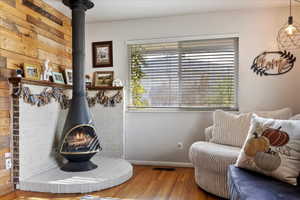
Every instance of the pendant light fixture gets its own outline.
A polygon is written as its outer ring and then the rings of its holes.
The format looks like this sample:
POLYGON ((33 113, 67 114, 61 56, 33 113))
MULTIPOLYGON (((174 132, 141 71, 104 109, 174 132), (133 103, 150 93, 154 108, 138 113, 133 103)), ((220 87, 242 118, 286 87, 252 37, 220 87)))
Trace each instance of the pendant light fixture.
POLYGON ((290 15, 288 18, 288 23, 283 26, 279 31, 278 33, 277 40, 279 47, 282 50, 294 50, 300 48, 300 25, 296 22, 294 20, 292 14, 292 0, 290 0, 289 8, 290 14, 290 15))

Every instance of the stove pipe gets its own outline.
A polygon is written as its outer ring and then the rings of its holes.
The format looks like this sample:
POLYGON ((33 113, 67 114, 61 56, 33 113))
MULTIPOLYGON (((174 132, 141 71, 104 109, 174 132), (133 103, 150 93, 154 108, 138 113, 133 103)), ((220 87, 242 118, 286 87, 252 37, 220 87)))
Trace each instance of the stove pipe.
POLYGON ((86 97, 86 90, 84 68, 85 70, 85 12, 93 7, 95 5, 89 0, 63 0, 63 3, 72 10, 72 46, 73 50, 72 54, 73 58, 73 91, 72 100, 63 131, 60 146, 60 154, 70 161, 62 167, 62 170, 69 171, 86 171, 98 167, 90 161, 91 157, 101 150, 100 144, 96 132, 95 128, 88 105, 86 97), (83 143, 82 137, 85 139, 83 143))
POLYGON ((85 12, 89 9, 93 8, 94 4, 89 0, 63 0, 63 3, 67 6, 72 10, 72 40, 73 54, 72 52, 73 58, 73 96, 85 96, 86 94, 85 80, 84 76, 85 54, 85 12))

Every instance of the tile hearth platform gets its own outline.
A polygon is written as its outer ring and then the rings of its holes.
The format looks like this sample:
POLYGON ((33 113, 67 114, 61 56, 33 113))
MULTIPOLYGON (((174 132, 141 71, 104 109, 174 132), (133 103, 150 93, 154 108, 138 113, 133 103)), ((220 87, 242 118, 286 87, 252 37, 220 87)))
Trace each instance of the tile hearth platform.
POLYGON ((59 193, 85 193, 97 191, 113 187, 121 184, 125 182, 131 178, 133 174, 133 169, 132 165, 128 162, 122 159, 110 158, 95 156, 91 161, 99 167, 91 171, 81 172, 66 172, 57 167, 24 180, 20 180, 19 187, 20 190, 36 192, 59 193))

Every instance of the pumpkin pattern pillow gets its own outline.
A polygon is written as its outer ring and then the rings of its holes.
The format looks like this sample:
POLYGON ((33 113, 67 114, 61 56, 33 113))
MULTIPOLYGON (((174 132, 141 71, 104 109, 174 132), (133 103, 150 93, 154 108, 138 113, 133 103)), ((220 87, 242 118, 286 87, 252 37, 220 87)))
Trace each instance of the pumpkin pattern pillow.
POLYGON ((293 185, 297 185, 297 177, 299 176, 300 168, 300 122, 295 120, 278 120, 262 118, 255 115, 253 115, 251 122, 251 126, 246 140, 241 151, 237 161, 236 166, 268 175, 293 185))

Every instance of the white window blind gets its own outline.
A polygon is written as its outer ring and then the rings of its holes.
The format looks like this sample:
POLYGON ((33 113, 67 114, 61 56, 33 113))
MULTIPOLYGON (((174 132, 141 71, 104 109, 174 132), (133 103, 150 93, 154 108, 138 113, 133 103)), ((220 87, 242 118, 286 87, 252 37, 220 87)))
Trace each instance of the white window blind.
POLYGON ((142 44, 136 45, 129 45, 129 61, 131 68, 131 95, 129 107, 134 108, 194 108, 204 110, 222 109, 235 110, 238 108, 237 96, 238 78, 238 38, 184 41, 161 43, 142 44))

